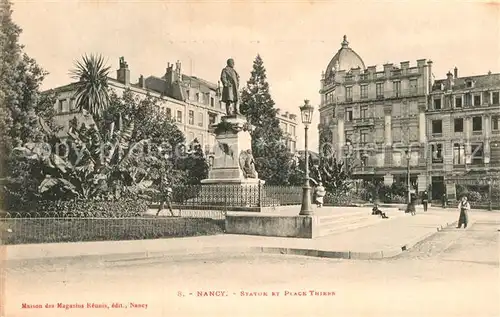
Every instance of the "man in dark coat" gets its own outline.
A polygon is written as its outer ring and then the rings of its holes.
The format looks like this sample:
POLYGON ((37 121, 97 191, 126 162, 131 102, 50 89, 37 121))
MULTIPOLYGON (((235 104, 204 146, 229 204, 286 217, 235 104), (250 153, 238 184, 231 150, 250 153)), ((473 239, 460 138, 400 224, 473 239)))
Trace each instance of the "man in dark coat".
POLYGON ((165 210, 165 204, 166 204, 169 210, 172 217, 174 217, 174 213, 173 212, 171 203, 172 195, 172 189, 169 184, 168 179, 165 178, 167 177, 162 177, 160 183, 160 190, 161 200, 159 208, 156 214, 157 217, 164 208, 165 210))
POLYGON ((466 196, 463 196, 462 199, 459 204, 458 207, 460 214, 457 228, 461 228, 462 225, 464 225, 464 229, 467 228, 468 222, 468 212, 470 209, 470 205, 468 201, 466 196))
POLYGON ((238 93, 239 95, 239 76, 234 67, 234 59, 227 59, 227 66, 222 70, 220 80, 223 86, 222 95, 222 100, 226 105, 226 114, 228 115, 239 114, 239 110, 238 106, 239 98, 238 93), (235 108, 231 112, 231 104, 235 108))
POLYGON ((426 191, 424 191, 422 195, 422 202, 424 210, 424 212, 427 211, 428 207, 428 192, 426 191))

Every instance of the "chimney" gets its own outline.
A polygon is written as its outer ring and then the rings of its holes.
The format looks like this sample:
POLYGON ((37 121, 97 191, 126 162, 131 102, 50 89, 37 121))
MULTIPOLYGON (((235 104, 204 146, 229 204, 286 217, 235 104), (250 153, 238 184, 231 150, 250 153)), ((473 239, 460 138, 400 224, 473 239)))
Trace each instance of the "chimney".
POLYGON ((177 59, 176 66, 176 73, 180 75, 181 73, 181 62, 178 60, 177 59))
POLYGON ((446 89, 447 90, 451 90, 454 84, 453 76, 454 76, 451 72, 450 70, 447 74, 446 89))
POLYGON ((125 60, 124 57, 120 57, 119 62, 119 68, 117 71, 117 79, 118 81, 126 86, 129 86, 130 82, 130 71, 128 68, 128 64, 125 60))
POLYGON ((168 63, 167 65, 165 77, 165 81, 167 82, 167 85, 172 85, 175 81, 176 76, 175 75, 173 68, 173 64, 168 63))
POLYGON ((454 77, 455 79, 458 78, 458 69, 456 66, 454 69, 454 77))
POLYGON ((409 61, 405 61, 400 63, 401 69, 404 69, 402 70, 409 68, 410 63, 409 61))
POLYGON ((140 88, 145 89, 146 87, 144 77, 143 75, 140 75, 139 80, 139 84, 140 88))

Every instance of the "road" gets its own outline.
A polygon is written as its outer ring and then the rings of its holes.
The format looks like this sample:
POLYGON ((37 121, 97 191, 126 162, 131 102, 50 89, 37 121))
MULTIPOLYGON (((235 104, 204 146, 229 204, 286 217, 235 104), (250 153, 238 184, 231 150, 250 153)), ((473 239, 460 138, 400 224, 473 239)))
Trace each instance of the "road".
POLYGON ((110 262, 78 262, 68 263, 63 261, 9 269, 7 273, 6 316, 205 316, 399 316, 500 316, 499 239, 498 223, 485 217, 466 230, 449 228, 418 245, 413 249, 393 259, 370 261, 338 260, 279 255, 218 254, 190 255, 172 258, 144 259, 110 262), (56 308, 58 304, 81 304, 85 308, 56 308), (21 308, 23 303, 30 305, 40 305, 44 308, 21 308), (121 304, 123 308, 112 308, 113 303, 121 304), (54 304, 54 308, 45 308, 45 304, 54 304), (94 307, 86 307, 93 303, 94 307))

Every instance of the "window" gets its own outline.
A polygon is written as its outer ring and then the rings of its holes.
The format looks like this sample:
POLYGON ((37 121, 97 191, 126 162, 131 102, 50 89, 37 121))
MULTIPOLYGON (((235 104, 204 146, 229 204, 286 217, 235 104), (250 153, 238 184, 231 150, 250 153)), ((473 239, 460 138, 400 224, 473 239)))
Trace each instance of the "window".
POLYGON ((71 98, 69 102, 69 110, 74 110, 76 105, 75 104, 76 99, 75 98, 71 98))
POLYGON ((464 122, 463 118, 458 118, 454 119, 454 132, 464 132, 464 122))
POLYGON ((443 145, 441 144, 431 144, 432 156, 432 163, 443 163, 443 145))
POLYGON ((499 100, 500 102, 500 92, 493 92, 492 95, 492 104, 497 105, 500 103, 499 100))
POLYGON ((367 116, 368 112, 368 107, 364 106, 360 108, 360 117, 363 119, 369 117, 367 116))
POLYGON ((457 108, 461 108, 462 106, 462 96, 458 96, 456 97, 455 98, 455 107, 457 108))
POLYGON ((164 109, 166 110, 166 115, 167 119, 171 119, 172 115, 171 109, 169 108, 164 109))
POLYGON ((352 133, 350 132, 345 132, 345 142, 348 143, 346 142, 350 142, 354 141, 352 139, 352 133))
POLYGON ((417 79, 410 79, 409 83, 410 89, 410 93, 413 95, 417 93, 418 92, 417 89, 417 79))
POLYGON ((202 112, 199 112, 198 115, 198 125, 199 127, 203 127, 204 121, 204 117, 202 112))
POLYGON ((474 95, 474 97, 473 101, 474 101, 473 105, 475 106, 479 106, 481 103, 481 95, 474 95))
POLYGON ((433 120, 432 123, 432 134, 442 134, 442 120, 433 120))
POLYGON ((361 98, 364 99, 368 98, 368 85, 362 85, 361 88, 361 98))
POLYGON ((471 106, 472 102, 472 97, 470 93, 466 93, 465 96, 465 106, 471 106))
POLYGON ((292 125, 290 125, 290 132, 291 136, 295 136, 296 134, 296 127, 292 125))
POLYGON ((216 115, 213 114, 209 114, 209 124, 210 126, 216 123, 216 115))
POLYGON ((439 99, 434 99, 433 106, 434 104, 434 110, 440 110, 441 108, 441 98, 437 98, 439 99))
POLYGON ((360 143, 365 144, 367 143, 368 137, 368 132, 366 131, 361 131, 360 134, 360 143))
POLYGON ((394 82, 393 83, 393 88, 395 95, 395 97, 397 97, 401 96, 401 83, 400 81, 396 81, 394 82))
POLYGON ((383 98, 384 96, 384 83, 376 83, 376 94, 377 98, 383 98))
POLYGON ((496 130, 495 131, 499 130, 499 125, 500 117, 498 116, 494 116, 491 118, 492 122, 492 130, 496 130))
POLYGON ((482 131, 482 117, 473 117, 472 122, 472 128, 473 132, 477 132, 482 131))
POLYGON ((186 90, 186 98, 189 100, 191 97, 190 90, 186 90))
POLYGON ((210 99, 210 103, 211 107, 214 107, 215 105, 215 101, 214 97, 211 97, 210 99))
POLYGON ((352 109, 347 109, 346 111, 346 115, 345 120, 348 121, 352 121, 353 119, 353 113, 352 109))
POLYGON ((64 104, 63 100, 59 100, 58 103, 58 112, 63 112, 64 110, 64 104))
POLYGON ((484 154, 483 149, 483 144, 481 143, 476 143, 471 145, 471 164, 474 165, 483 163, 483 158, 484 154))
POLYGON ((178 110, 177 113, 176 121, 180 123, 182 123, 183 119, 182 121, 182 111, 178 110))
POLYGON ((367 154, 362 150, 361 152, 360 150, 360 154, 361 164, 363 167, 368 165, 368 154, 367 154))
POLYGON ((280 125, 281 130, 285 133, 287 132, 287 127, 286 123, 281 122, 280 125))
POLYGON ((463 144, 461 144, 455 143, 453 147, 453 164, 456 165, 461 165, 465 164, 465 148, 463 144))
POLYGON ((346 101, 351 101, 352 99, 352 87, 346 87, 346 101))
POLYGON ((195 100, 198 102, 200 102, 200 95, 201 94, 197 93, 195 95, 195 100))
POLYGON ((188 121, 189 119, 188 123, 191 125, 194 125, 194 111, 190 110, 189 111, 189 117, 188 121))
POLYGON ((470 80, 469 79, 466 83, 466 85, 468 88, 472 88, 473 86, 473 82, 470 80))

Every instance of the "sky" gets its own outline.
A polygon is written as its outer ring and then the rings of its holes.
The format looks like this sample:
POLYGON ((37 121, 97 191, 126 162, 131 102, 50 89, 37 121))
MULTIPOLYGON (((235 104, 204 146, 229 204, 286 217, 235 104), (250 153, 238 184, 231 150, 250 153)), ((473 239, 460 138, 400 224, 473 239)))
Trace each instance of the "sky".
MULTIPOLYGON (((196 76, 216 83, 227 59, 232 57, 243 86, 249 78, 253 62, 258 53, 263 58, 272 96, 277 108, 298 114, 304 99, 309 99, 316 109, 310 135, 310 149, 317 149, 320 97, 319 93, 321 73, 340 47, 343 35, 347 35, 350 45, 361 57, 367 66, 409 61, 412 67, 418 59, 432 59, 435 79, 445 78, 447 72, 456 66, 461 76, 500 72, 500 2, 442 0, 438 2, 420 0, 394 1, 297 1, 201 1, 123 0, 119 1, 91 0, 39 0, 29 1, 13 0, 14 20, 23 30, 21 39, 27 53, 50 73, 41 88, 47 89, 67 84, 72 80, 68 74, 75 61, 86 53, 99 53, 106 57, 115 77, 120 55, 129 63, 132 81, 136 82, 140 75, 163 75, 168 63, 181 62, 183 73, 196 76)), ((302 126, 299 124, 297 147, 303 148, 302 126)))

